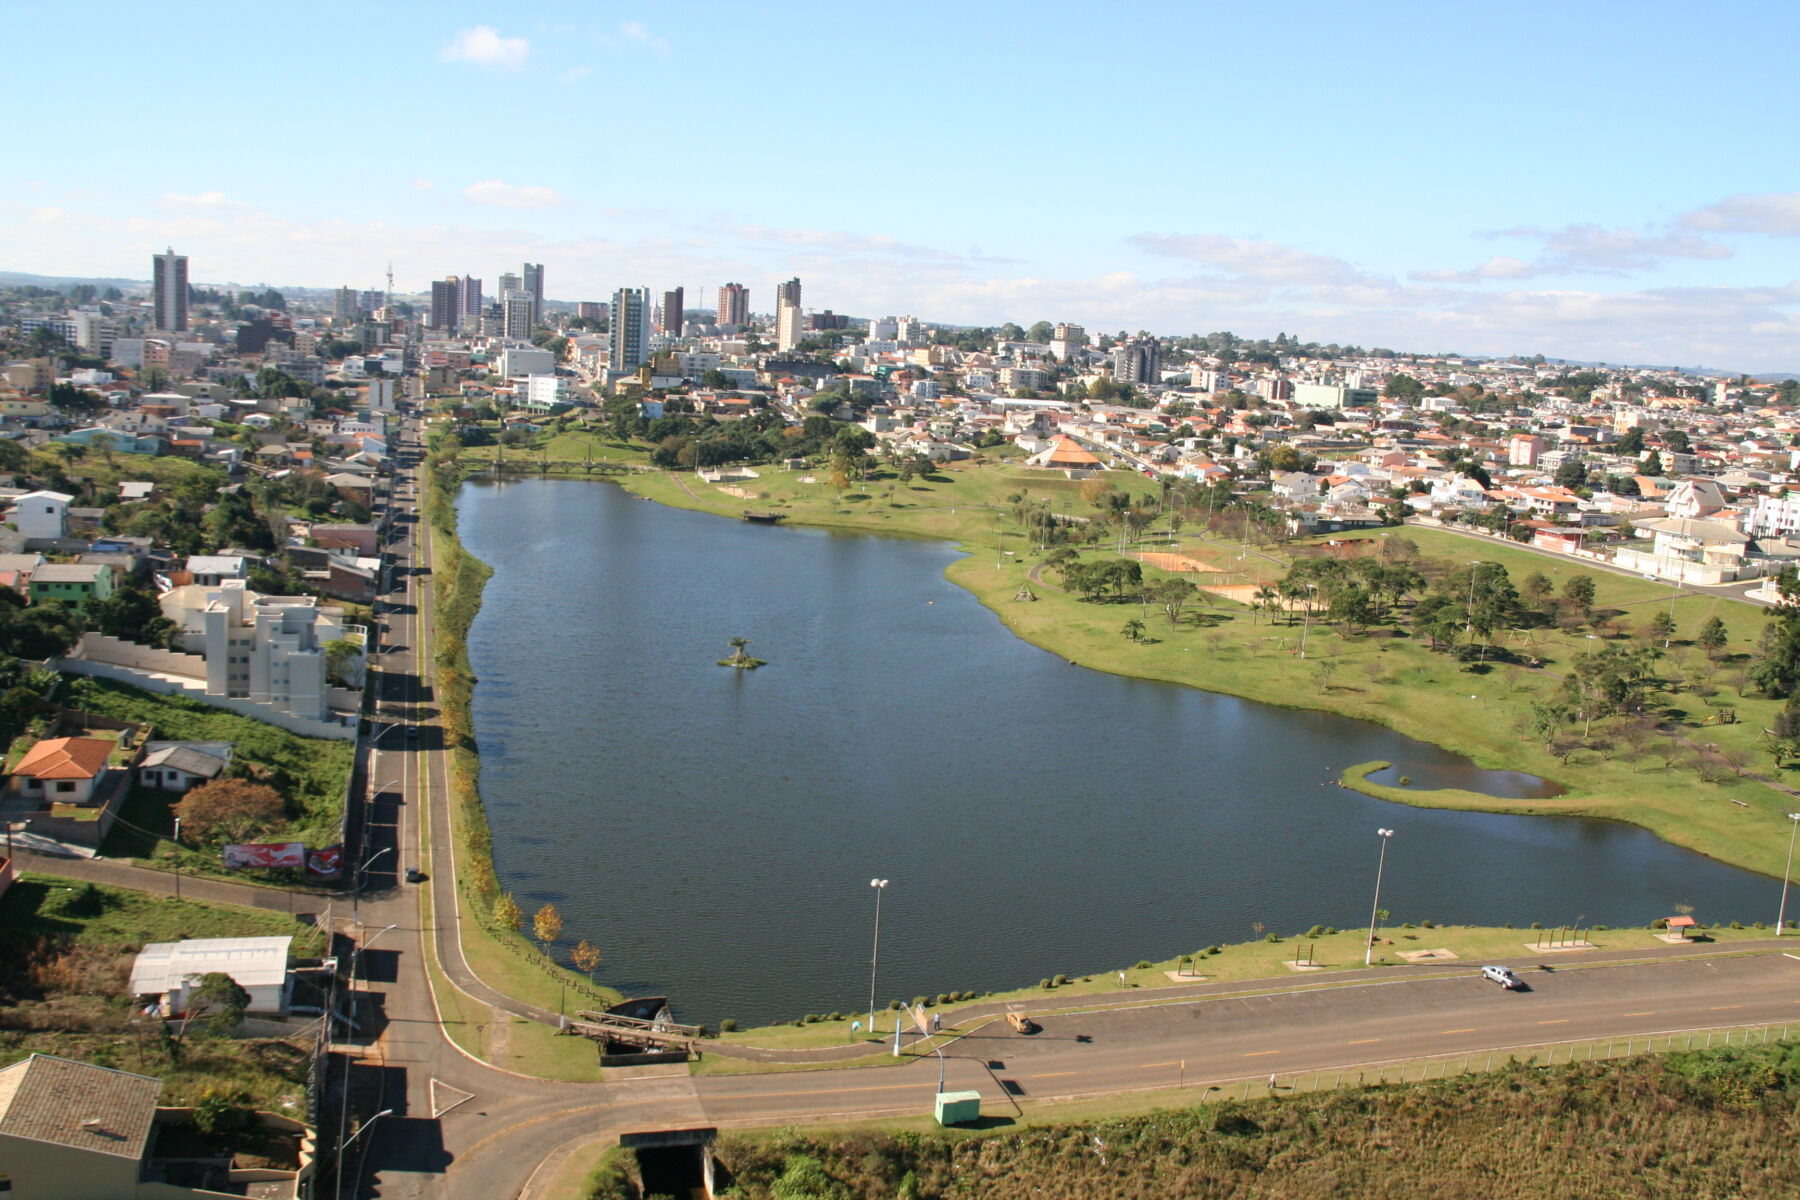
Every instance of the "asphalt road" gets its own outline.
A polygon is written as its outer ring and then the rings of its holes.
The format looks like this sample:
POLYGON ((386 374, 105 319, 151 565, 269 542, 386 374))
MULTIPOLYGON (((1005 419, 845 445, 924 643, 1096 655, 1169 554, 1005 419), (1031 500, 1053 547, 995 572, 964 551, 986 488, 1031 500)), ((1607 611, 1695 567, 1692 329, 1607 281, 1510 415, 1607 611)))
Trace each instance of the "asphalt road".
MULTIPOLYGON (((933 1057, 890 1067, 691 1077, 680 1074, 582 1084, 534 1080, 474 1060, 446 1038, 421 959, 428 936, 452 985, 487 1008, 495 1021, 552 1017, 486 986, 461 955, 445 773, 430 689, 418 675, 432 655, 430 552, 412 541, 413 517, 402 512, 393 549, 407 569, 387 613, 378 684, 382 717, 425 724, 416 740, 397 724, 378 731, 368 753, 370 890, 361 906, 364 971, 356 983, 365 1034, 343 1044, 365 1110, 393 1109, 358 1138, 346 1160, 345 1195, 491 1199, 541 1195, 555 1165, 575 1147, 627 1131, 694 1125, 756 1125, 854 1116, 928 1112, 941 1068, 933 1057), (422 863, 429 846, 429 883, 402 884, 399 871, 422 863), (420 921, 421 891, 430 887, 435 916, 429 926, 420 921)), ((1685 947, 1646 962, 1525 971, 1531 991, 1510 994, 1466 971, 1386 969, 1359 983, 1327 987, 1307 979, 1276 995, 1244 995, 1242 984, 1092 1015, 1036 1009, 1042 1031, 1022 1037, 996 1019, 948 1046, 942 1066, 948 1088, 981 1092, 986 1112, 1008 1112, 1015 1104, 1172 1087, 1179 1079, 1197 1091, 1229 1081, 1538 1045, 1550 1042, 1800 1020, 1800 961, 1778 954, 1709 956, 1685 947)), ((401 439, 402 477, 410 478, 418 450, 410 432, 401 439)), ((417 495, 402 486, 398 508, 417 495)))

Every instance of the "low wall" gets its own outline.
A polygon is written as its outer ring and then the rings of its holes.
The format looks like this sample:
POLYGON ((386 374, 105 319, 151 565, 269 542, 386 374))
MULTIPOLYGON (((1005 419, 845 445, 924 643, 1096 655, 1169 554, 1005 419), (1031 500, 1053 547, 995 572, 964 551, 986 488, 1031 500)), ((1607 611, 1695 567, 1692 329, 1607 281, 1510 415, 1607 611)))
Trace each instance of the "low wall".
POLYGON ((207 695, 201 681, 181 682, 158 673, 79 658, 66 658, 54 661, 54 668, 60 671, 107 679, 161 694, 179 695, 282 728, 301 736, 337 740, 354 740, 357 731, 355 722, 323 721, 297 716, 247 699, 207 695))
POLYGON ((129 668, 193 677, 203 683, 206 677, 206 664, 203 656, 158 649, 91 631, 83 633, 73 657, 129 668))

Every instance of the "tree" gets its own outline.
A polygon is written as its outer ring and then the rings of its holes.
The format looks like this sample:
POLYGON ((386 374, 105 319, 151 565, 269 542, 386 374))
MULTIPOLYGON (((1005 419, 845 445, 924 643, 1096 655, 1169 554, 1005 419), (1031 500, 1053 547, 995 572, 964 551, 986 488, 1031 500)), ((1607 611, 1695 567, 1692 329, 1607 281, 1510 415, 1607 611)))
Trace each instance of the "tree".
POLYGON ((571 952, 571 959, 576 966, 593 981, 593 974, 603 957, 601 951, 583 938, 571 952))
POLYGON ((1727 645, 1728 639, 1727 630, 1721 618, 1715 615, 1703 624, 1696 637, 1696 644, 1711 657, 1716 659, 1727 645))
POLYGON ((243 842, 280 823, 285 817, 286 806, 280 795, 271 787, 241 779, 215 779, 190 789, 174 808, 186 832, 206 842, 243 842))
POLYGON ((1591 613, 1594 604, 1596 591, 1593 578, 1585 573, 1569 577, 1565 582, 1562 591, 1563 596, 1580 608, 1584 615, 1591 613))
POLYGON ((524 919, 522 910, 510 892, 500 894, 493 907, 493 916, 506 930, 515 931, 519 929, 524 919))
POLYGON ((1149 598, 1160 606, 1172 626, 1177 624, 1185 606, 1197 596, 1199 589, 1190 581, 1178 579, 1170 579, 1148 590, 1149 598))
POLYGON ((535 935, 547 952, 550 945, 559 939, 563 928, 563 920, 553 903, 545 903, 533 916, 533 928, 535 935))
POLYGON ((1416 378, 1404 372, 1390 376, 1383 390, 1383 394, 1389 398, 1409 402, 1417 401, 1424 393, 1423 385, 1416 378))
POLYGON ((1667 610, 1659 610, 1650 618, 1645 627, 1646 639, 1652 641, 1662 641, 1666 648, 1676 629, 1676 622, 1667 610))
POLYGON ((1126 622, 1121 630, 1122 635, 1134 642, 1141 641, 1146 628, 1142 621, 1134 618, 1126 622))

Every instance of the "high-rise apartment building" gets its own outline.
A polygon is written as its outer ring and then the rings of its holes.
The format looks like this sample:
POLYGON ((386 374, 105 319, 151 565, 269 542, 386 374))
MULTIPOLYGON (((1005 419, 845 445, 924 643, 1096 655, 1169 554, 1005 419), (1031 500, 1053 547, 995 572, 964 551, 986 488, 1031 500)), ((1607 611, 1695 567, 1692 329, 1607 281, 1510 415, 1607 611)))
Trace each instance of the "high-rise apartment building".
POLYGON ((740 329, 747 325, 749 317, 748 300, 748 290, 744 285, 737 283, 727 283, 719 288, 716 324, 722 328, 731 327, 740 329))
POLYGON ((499 293, 503 300, 508 292, 523 290, 521 276, 511 272, 504 272, 498 278, 499 293))
POLYGON ((801 309, 801 282, 796 277, 778 285, 776 291, 776 316, 777 350, 782 351, 792 350, 801 340, 804 329, 804 321, 801 309))
POLYGON ((648 352, 650 304, 648 288, 623 288, 615 291, 612 303, 609 332, 609 369, 620 373, 634 371, 645 361, 648 352))
POLYGON ((577 318, 584 320, 605 320, 607 316, 607 304, 603 302, 582 301, 577 303, 577 318))
POLYGON ((1160 342, 1154 338, 1141 339, 1132 338, 1116 346, 1113 353, 1113 382, 1132 384, 1153 384, 1161 382, 1161 361, 1160 342))
POLYGON ((458 289, 459 325, 477 325, 483 309, 483 300, 482 279, 466 276, 460 280, 458 289))
POLYGON ((153 258, 153 312, 154 328, 162 333, 188 330, 188 258, 184 255, 176 255, 170 247, 166 252, 153 258))
POLYGON ((443 280, 433 280, 431 287, 431 298, 429 324, 432 329, 454 331, 460 326, 461 309, 460 280, 455 275, 443 280))
POLYGON ((340 287, 333 290, 333 322, 353 323, 360 318, 362 308, 356 288, 340 287))
POLYGON ((543 323, 544 288, 543 267, 541 263, 525 263, 522 268, 523 278, 522 287, 533 299, 532 317, 534 325, 543 323))
POLYGON ((658 328, 665 335, 671 337, 679 337, 682 331, 684 316, 684 288, 678 287, 672 290, 663 292, 658 315, 658 328))
POLYGON ((502 302, 502 335, 509 340, 529 341, 534 326, 532 297, 521 291, 507 293, 502 302))

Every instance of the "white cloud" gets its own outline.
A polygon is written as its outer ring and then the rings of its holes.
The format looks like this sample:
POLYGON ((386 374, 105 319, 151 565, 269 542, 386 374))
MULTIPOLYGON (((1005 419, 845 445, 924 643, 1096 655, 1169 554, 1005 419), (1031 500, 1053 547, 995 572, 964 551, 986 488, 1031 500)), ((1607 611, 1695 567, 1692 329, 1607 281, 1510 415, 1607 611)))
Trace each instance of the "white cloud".
POLYGON ((1482 236, 1538 241, 1542 251, 1530 261, 1512 256, 1497 256, 1469 270, 1425 270, 1413 272, 1410 277, 1418 281, 1463 283, 1494 279, 1522 279, 1540 276, 1565 276, 1579 274, 1623 274, 1650 269, 1667 259, 1718 260, 1732 257, 1732 249, 1717 242, 1689 234, 1649 234, 1626 228, 1609 229, 1593 224, 1573 224, 1554 230, 1525 227, 1496 231, 1482 236))
POLYGON ((436 185, 435 181, 431 179, 422 177, 416 177, 410 181, 409 185, 412 190, 419 191, 429 191, 435 189, 436 185))
POLYGON ((841 231, 779 228, 745 224, 719 226, 716 231, 748 242, 789 247, 813 251, 829 251, 841 254, 866 253, 915 259, 945 261, 960 261, 962 257, 952 252, 901 242, 887 235, 864 235, 841 231))
POLYGON ((1682 215, 1679 222, 1687 228, 1707 231, 1756 233, 1780 236, 1800 236, 1800 192, 1739 194, 1682 215))
POLYGON ((38 224, 56 224, 71 220, 71 215, 67 210, 54 206, 42 206, 31 211, 28 218, 31 223, 38 224))
POLYGON ((1149 254, 1184 259, 1210 266, 1235 277, 1285 285, 1336 284, 1379 282, 1339 257, 1306 252, 1277 242, 1206 234, 1185 235, 1139 234, 1127 238, 1126 242, 1149 254))
POLYGON ((513 185, 496 180, 485 180, 470 185, 463 190, 464 197, 475 203, 497 207, 516 208, 544 208, 561 206, 567 202, 554 189, 546 187, 513 185))
POLYGON ((479 25, 459 32, 441 50, 439 59, 449 62, 468 62, 488 70, 515 71, 523 67, 530 52, 529 41, 523 37, 504 37, 491 26, 479 25))
POLYGON ((642 21, 627 21, 618 26, 618 34, 624 41, 665 54, 669 53, 670 48, 666 40, 652 34, 642 21))
POLYGON ((1475 282, 1487 279, 1517 279, 1526 278, 1538 273, 1538 268, 1533 264, 1512 256, 1496 256, 1469 270, 1428 270, 1411 272, 1410 278, 1423 282, 1475 282))
POLYGON ((210 190, 194 194, 166 193, 162 199, 163 204, 175 207, 191 207, 204 208, 226 206, 232 204, 224 193, 214 190, 210 190))

